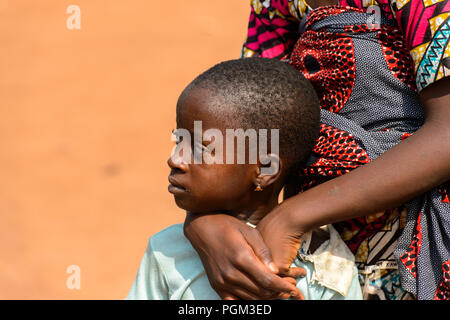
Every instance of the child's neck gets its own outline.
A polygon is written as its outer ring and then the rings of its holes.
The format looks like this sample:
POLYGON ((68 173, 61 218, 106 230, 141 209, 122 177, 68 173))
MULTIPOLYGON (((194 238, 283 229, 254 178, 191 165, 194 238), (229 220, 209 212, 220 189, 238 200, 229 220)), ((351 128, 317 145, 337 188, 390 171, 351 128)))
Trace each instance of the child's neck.
POLYGON ((268 197, 262 202, 260 201, 253 204, 247 206, 243 209, 236 209, 229 213, 238 218, 249 222, 255 225, 265 216, 275 208, 278 204, 278 196, 273 195, 268 197))

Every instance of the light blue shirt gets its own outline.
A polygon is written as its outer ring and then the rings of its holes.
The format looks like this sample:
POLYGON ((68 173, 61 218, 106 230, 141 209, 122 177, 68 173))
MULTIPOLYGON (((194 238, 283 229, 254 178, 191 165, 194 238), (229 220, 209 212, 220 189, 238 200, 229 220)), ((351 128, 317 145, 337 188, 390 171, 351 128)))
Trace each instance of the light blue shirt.
MULTIPOLYGON (((184 236, 182 224, 177 224, 167 228, 151 237, 132 286, 126 298, 128 300, 215 300, 220 298, 210 285, 200 258, 188 239, 184 236)), ((348 289, 345 296, 313 279, 314 269, 314 263, 309 261, 302 261, 296 257, 292 266, 303 267, 307 273, 305 277, 297 279, 297 286, 302 292, 305 298, 309 300, 362 300, 361 288, 357 276, 357 270, 354 264, 350 268, 350 273, 348 281, 348 289)))

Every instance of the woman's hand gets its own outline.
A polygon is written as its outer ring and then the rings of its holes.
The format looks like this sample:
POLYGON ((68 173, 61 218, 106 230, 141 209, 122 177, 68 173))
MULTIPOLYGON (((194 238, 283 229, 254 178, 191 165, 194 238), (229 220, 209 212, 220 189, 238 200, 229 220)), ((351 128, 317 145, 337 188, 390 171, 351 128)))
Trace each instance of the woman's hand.
POLYGON ((291 277, 297 277, 300 271, 299 268, 290 268, 291 265, 296 256, 300 246, 302 237, 306 230, 303 230, 292 224, 292 220, 289 216, 294 212, 298 212, 299 207, 293 208, 289 199, 288 199, 276 207, 269 213, 258 223, 257 227, 266 245, 272 254, 273 260, 279 270, 279 275, 291 277))
MULTIPOLYGON (((217 292, 222 299, 266 299, 289 298, 303 299, 303 295, 297 287, 295 277, 281 277, 277 275, 278 269, 273 262, 270 251, 265 244, 258 230, 251 227, 234 217, 223 214, 196 214, 188 213, 184 226, 184 232, 200 256, 212 288, 217 292)), ((304 269, 298 268, 296 276, 304 275, 304 269)))

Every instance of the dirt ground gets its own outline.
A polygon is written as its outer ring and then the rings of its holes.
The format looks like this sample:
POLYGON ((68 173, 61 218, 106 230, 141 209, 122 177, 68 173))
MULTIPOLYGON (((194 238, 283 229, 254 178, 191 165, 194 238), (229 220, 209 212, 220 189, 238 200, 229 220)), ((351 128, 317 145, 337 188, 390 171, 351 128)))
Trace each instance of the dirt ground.
POLYGON ((129 0, 125 1, 95 0, 0 0, 0 180, 0 299, 123 299, 131 285, 150 236, 168 225, 184 221, 184 216, 167 191, 169 170, 166 163, 173 145, 169 135, 175 126, 175 106, 179 93, 197 74, 218 62, 238 57, 245 37, 250 6, 247 0, 210 1, 206 0, 180 1, 129 0), (72 3, 80 7, 81 29, 69 29, 66 23, 71 14, 65 11, 72 3), (69 289, 66 284, 69 276, 66 269, 72 265, 80 266, 80 289, 69 289))

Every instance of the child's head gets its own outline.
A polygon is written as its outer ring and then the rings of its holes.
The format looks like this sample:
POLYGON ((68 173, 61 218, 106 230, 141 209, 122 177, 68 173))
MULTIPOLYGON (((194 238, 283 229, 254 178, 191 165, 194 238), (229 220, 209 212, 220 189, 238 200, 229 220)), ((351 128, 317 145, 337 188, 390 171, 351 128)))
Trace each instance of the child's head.
POLYGON ((168 162, 171 169, 169 191, 174 194, 177 206, 192 212, 228 212, 232 214, 249 211, 277 200, 286 178, 295 167, 304 163, 310 153, 318 134, 319 122, 319 101, 311 84, 295 69, 289 65, 274 59, 260 58, 248 58, 228 61, 216 65, 200 75, 187 86, 180 96, 177 105, 177 133, 182 129, 192 138, 189 142, 183 134, 184 149, 177 155, 173 154, 168 162), (251 150, 248 145, 244 148, 243 163, 238 163, 239 153, 243 151, 237 147, 238 137, 228 138, 228 133, 239 128, 249 134, 256 131, 259 153, 261 146, 267 146, 268 157, 258 157, 256 163, 251 161, 251 150), (259 129, 267 129, 267 143, 258 139, 265 133, 259 129), (194 152, 203 156, 196 164, 193 157, 194 152), (204 135, 194 142, 194 132, 204 135), (279 140, 270 129, 278 129, 279 140), (279 152, 275 152, 275 146, 279 146, 279 152), (275 170, 263 170, 269 167, 275 170))

